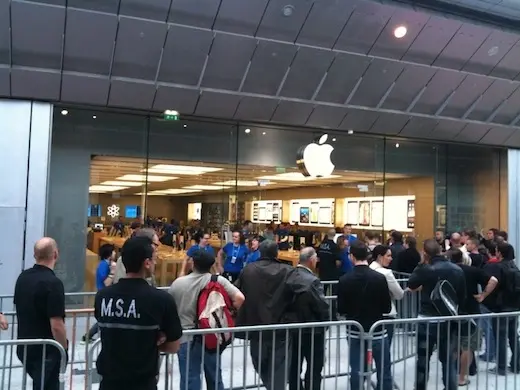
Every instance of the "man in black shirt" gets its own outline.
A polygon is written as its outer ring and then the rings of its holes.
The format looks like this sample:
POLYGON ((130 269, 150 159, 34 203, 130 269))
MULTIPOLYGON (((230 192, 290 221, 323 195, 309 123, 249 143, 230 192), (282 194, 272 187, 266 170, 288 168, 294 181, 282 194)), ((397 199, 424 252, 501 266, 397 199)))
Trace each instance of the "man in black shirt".
MULTIPOLYGON (((474 314, 481 314, 479 303, 492 293, 498 283, 497 278, 490 276, 484 271, 473 264, 471 266, 463 263, 463 252, 456 248, 451 255, 451 261, 459 266, 462 270, 464 274, 466 283, 466 300, 459 305, 459 314, 465 315, 474 314), (481 287, 483 293, 479 294, 479 286, 481 287)), ((460 338, 460 357, 459 386, 465 386, 470 383, 467 379, 468 369, 473 376, 477 368, 475 361, 474 352, 480 349, 481 336, 476 325, 472 322, 465 321, 461 321, 457 334, 460 338)), ((466 244, 471 247, 472 239, 469 239, 466 244)))
MULTIPOLYGON (((456 291, 458 304, 462 304, 465 300, 466 294, 466 285, 463 271, 457 266, 441 255, 441 248, 435 239, 429 239, 424 242, 423 248, 424 254, 422 263, 418 265, 410 277, 408 283, 408 288, 412 291, 421 290, 419 317, 436 317, 440 315, 434 306, 430 297, 432 292, 439 281, 444 280, 448 281, 456 291)), ((453 390, 457 388, 457 378, 455 361, 452 357, 449 341, 453 339, 451 336, 449 322, 425 321, 418 324, 418 345, 416 369, 416 390, 425 390, 427 386, 430 358, 437 345, 438 355, 443 368, 443 382, 446 390, 453 390)))
POLYGON ((317 250, 317 254, 319 261, 317 265, 319 278, 323 281, 337 281, 339 277, 339 268, 341 264, 341 255, 339 247, 333 240, 336 233, 334 229, 330 229, 317 250))
POLYGON ((149 285, 144 279, 153 275, 155 264, 153 242, 147 237, 135 237, 127 240, 122 249, 122 260, 126 270, 126 278, 121 279, 118 283, 101 290, 95 296, 95 317, 98 322, 101 333, 102 347, 97 362, 97 369, 102 378, 99 390, 157 390, 156 377, 159 371, 159 352, 176 353, 179 348, 182 330, 174 300, 167 292, 159 290, 149 285))
MULTIPOLYGON (((342 276, 339 281, 338 290, 338 313, 345 315, 347 320, 358 321, 363 327, 365 332, 368 332, 374 323, 383 319, 385 314, 391 312, 391 301, 389 289, 385 276, 369 268, 367 260, 368 252, 367 248, 363 242, 356 240, 350 245, 350 257, 355 267, 353 271, 342 276)), ((372 346, 374 359, 376 364, 378 383, 377 388, 381 390, 392 390, 393 384, 391 369, 390 347, 386 335, 381 334, 374 338, 372 346)), ((366 371, 360 365, 360 356, 365 354, 367 349, 366 343, 360 340, 360 335, 352 329, 349 347, 351 371, 351 389, 360 389, 361 373, 366 371)), ((366 362, 365 357, 361 361, 366 362)))
MULTIPOLYGON (((18 323, 18 339, 54 339, 67 350, 66 330, 64 321, 65 313, 65 299, 63 282, 55 276, 53 270, 58 258, 58 251, 56 242, 51 238, 42 238, 34 245, 34 256, 36 264, 31 268, 22 272, 18 278, 15 286, 14 301, 18 323)), ((44 347, 36 345, 24 348, 20 345, 17 349, 17 356, 24 365, 27 372, 33 380, 33 390, 58 390, 61 356, 57 349, 49 346, 45 348, 45 356, 43 356, 44 347), (45 363, 42 368, 42 358, 45 358, 45 363)))

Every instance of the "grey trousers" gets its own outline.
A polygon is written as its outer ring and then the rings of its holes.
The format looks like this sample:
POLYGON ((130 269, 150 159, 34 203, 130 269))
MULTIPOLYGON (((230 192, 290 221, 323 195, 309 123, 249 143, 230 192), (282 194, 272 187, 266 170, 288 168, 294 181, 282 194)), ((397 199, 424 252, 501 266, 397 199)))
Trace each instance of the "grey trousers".
POLYGON ((290 340, 275 340, 273 344, 273 338, 271 332, 265 332, 261 341, 258 339, 250 339, 250 353, 254 368, 259 375, 263 384, 267 390, 276 390, 285 389, 290 376, 289 371, 291 355, 291 345, 290 340))

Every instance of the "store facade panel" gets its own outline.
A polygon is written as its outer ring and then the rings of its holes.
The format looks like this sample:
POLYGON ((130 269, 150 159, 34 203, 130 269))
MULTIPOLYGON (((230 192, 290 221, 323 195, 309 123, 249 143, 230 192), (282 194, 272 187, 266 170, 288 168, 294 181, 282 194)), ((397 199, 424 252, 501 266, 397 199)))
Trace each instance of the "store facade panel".
POLYGON ((49 203, 46 232, 58 240, 64 261, 59 264, 57 271, 69 291, 84 290, 92 267, 85 260, 92 252, 92 231, 102 228, 108 232, 120 220, 125 226, 137 221, 148 222, 158 220, 189 229, 198 227, 223 239, 227 228, 251 219, 255 232, 264 233, 272 220, 277 229, 299 230, 301 236, 319 237, 331 228, 340 231, 348 223, 360 238, 369 230, 385 240, 391 229, 400 230, 405 236, 414 235, 419 242, 434 235, 436 229, 448 233, 469 228, 484 232, 491 228, 508 229, 508 157, 505 149, 477 145, 424 142, 409 139, 362 135, 351 131, 331 131, 300 127, 257 125, 228 121, 215 121, 182 117, 177 121, 170 121, 158 116, 141 116, 102 111, 71 109, 64 116, 60 107, 55 110, 49 183, 49 203))

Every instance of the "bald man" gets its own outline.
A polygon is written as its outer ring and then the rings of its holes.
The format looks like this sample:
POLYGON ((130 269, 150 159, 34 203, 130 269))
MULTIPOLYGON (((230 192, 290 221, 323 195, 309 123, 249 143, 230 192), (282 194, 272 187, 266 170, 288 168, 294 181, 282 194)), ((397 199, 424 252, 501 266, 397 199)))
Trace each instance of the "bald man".
MULTIPOLYGON (((59 256, 57 245, 54 239, 45 236, 34 244, 34 253, 35 265, 21 273, 16 282, 14 300, 18 322, 18 339, 54 339, 67 350, 66 330, 64 321, 65 313, 65 300, 63 283, 55 275, 54 268, 59 256)), ((18 346, 17 355, 29 375, 33 380, 33 390, 58 390, 61 355, 56 348, 48 346, 44 349, 40 344, 25 348, 18 346), (45 362, 42 368, 43 358, 45 362)))
POLYGON ((465 246, 463 246, 461 242, 462 238, 461 234, 457 233, 459 232, 455 232, 451 235, 450 240, 450 248, 451 249, 446 252, 446 257, 451 260, 451 255, 452 251, 457 249, 461 251, 463 254, 463 264, 466 265, 471 265, 472 263, 471 257, 470 257, 468 252, 465 246))

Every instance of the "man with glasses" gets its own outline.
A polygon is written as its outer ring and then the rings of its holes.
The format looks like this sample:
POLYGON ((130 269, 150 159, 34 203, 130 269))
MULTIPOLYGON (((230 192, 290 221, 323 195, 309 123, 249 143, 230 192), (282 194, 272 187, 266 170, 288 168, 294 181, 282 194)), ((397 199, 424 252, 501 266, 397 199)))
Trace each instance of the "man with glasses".
MULTIPOLYGON (((152 241, 152 246, 154 250, 154 261, 158 260, 157 259, 157 251, 160 245, 159 237, 154 229, 148 228, 137 230, 135 237, 146 237, 152 241)), ((120 256, 116 263, 116 267, 114 275, 114 280, 113 284, 118 283, 120 279, 126 277, 126 270, 122 260, 122 256, 120 256)), ((150 285, 154 287, 156 286, 155 276, 153 273, 151 276, 146 278, 146 280, 150 285)))

